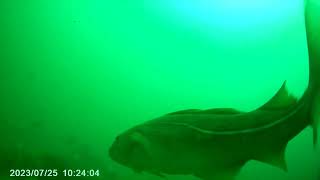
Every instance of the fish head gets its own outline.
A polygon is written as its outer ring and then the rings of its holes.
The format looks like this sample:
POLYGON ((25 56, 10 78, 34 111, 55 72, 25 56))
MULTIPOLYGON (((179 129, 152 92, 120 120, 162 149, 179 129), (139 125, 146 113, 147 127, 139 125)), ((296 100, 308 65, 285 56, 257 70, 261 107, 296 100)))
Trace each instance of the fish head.
POLYGON ((149 167, 151 167, 151 159, 146 147, 147 143, 147 139, 140 133, 134 130, 128 130, 128 131, 124 133, 117 136, 114 141, 109 150, 109 155, 112 160, 124 166, 128 167, 132 169, 136 172, 141 172, 145 170, 149 167))

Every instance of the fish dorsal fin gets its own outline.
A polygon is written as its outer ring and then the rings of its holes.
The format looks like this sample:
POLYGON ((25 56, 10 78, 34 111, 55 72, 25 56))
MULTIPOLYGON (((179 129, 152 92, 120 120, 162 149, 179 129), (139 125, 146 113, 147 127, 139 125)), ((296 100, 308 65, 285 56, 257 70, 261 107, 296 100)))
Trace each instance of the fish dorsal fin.
POLYGON ((167 115, 171 115, 186 114, 196 113, 203 114, 222 114, 226 115, 231 114, 240 114, 241 112, 237 110, 230 108, 215 108, 213 109, 202 110, 198 109, 193 109, 183 110, 175 112, 170 113, 167 115))
POLYGON ((200 112, 202 110, 196 109, 188 109, 186 110, 182 110, 170 113, 167 115, 185 114, 194 113, 196 112, 200 112))
POLYGON ((285 108, 297 103, 297 99, 293 96, 288 93, 286 86, 286 82, 285 80, 283 84, 281 87, 278 91, 269 101, 259 108, 260 109, 267 110, 278 109, 285 108))
POLYGON ((202 111, 201 112, 201 113, 216 114, 226 114, 224 115, 229 114, 240 114, 241 112, 235 109, 231 108, 216 108, 214 109, 210 109, 202 111))

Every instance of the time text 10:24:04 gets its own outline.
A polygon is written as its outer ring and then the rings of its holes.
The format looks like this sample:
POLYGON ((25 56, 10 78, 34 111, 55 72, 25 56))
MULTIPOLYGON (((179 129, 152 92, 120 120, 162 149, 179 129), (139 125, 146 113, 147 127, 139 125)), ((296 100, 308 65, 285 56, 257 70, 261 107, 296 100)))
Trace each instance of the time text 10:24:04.
POLYGON ((65 169, 61 171, 60 171, 57 169, 10 169, 10 176, 13 177, 55 177, 59 176, 74 177, 87 177, 100 176, 100 170, 90 169, 89 170, 83 169, 65 169))

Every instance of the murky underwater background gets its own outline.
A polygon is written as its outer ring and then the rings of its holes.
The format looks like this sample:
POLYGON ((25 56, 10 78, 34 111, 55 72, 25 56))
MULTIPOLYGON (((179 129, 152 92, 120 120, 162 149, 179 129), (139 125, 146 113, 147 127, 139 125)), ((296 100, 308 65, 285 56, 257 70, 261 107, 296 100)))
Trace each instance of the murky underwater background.
MULTIPOLYGON (((9 169, 45 168, 66 169, 100 169, 100 177, 77 178, 75 179, 142 180, 160 180, 161 178, 147 174, 137 174, 130 170, 111 161, 108 156, 108 149, 116 135, 135 125, 167 113, 179 110, 193 108, 205 109, 219 107, 231 107, 246 111, 255 109, 270 99, 286 79, 290 92, 299 98, 307 86, 308 78, 308 58, 304 25, 302 0, 233 0, 185 0, 139 0, 135 1, 121 0, 78 0, 32 1, 2 0, 0 4, 0 88, 0 179, 10 180, 9 169)), ((312 145, 312 135, 311 128, 307 128, 289 143, 286 154, 289 172, 285 173, 278 169, 256 161, 250 161, 242 170, 238 177, 239 180, 268 180, 315 179, 319 166, 312 145)), ((197 180, 190 176, 168 176, 167 180, 197 180)), ((44 178, 25 178, 26 179, 48 179, 44 178)))

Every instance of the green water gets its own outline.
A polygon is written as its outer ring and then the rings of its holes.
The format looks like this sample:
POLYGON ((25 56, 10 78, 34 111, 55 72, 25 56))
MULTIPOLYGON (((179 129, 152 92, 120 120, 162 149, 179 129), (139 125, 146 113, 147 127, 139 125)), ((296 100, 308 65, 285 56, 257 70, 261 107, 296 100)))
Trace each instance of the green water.
MULTIPOLYGON (((308 84, 308 58, 305 33, 302 0, 238 0, 213 1, 205 0, 146 0, 130 1, 122 0, 34 1, 0 1, 0 78, 1 82, 0 97, 0 139, 0 179, 9 179, 9 169, 44 168, 62 169, 77 169, 100 169, 100 178, 90 177, 81 179, 140 180, 157 180, 162 178, 147 174, 137 174, 127 168, 112 162, 108 156, 108 150, 116 135, 135 125, 167 113, 184 109, 196 108, 203 109, 221 107, 231 107, 246 111, 255 109, 270 99, 286 79, 289 90, 293 95, 300 97, 308 84)), ((244 167, 238 177, 239 180, 269 180, 314 179, 317 168, 316 155, 312 147, 312 129, 307 128, 289 143, 286 153, 289 172, 285 173, 278 169, 252 160, 244 167)), ((196 180, 190 176, 168 176, 168 180, 196 180)))

